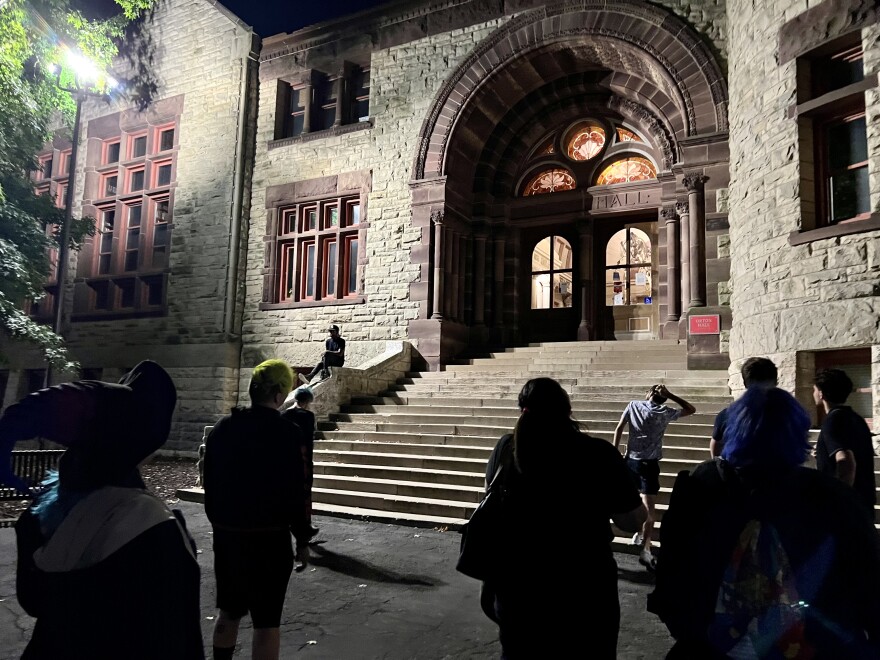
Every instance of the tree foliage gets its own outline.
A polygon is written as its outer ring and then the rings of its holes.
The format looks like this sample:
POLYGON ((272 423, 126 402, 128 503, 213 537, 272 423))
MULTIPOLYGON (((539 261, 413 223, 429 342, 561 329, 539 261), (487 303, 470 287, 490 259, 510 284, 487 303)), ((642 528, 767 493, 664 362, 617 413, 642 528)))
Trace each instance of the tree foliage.
MULTIPOLYGON (((46 359, 54 368, 71 369, 77 365, 69 361, 62 339, 46 327, 34 322, 23 310, 26 299, 39 299, 50 271, 48 251, 57 240, 64 217, 63 210, 56 208, 49 196, 36 196, 30 176, 37 166, 35 156, 50 138, 50 125, 59 115, 71 124, 75 101, 63 87, 81 83, 68 63, 68 53, 78 53, 92 60, 100 71, 107 71, 115 59, 125 55, 132 73, 131 96, 143 108, 156 86, 139 60, 145 56, 143 20, 158 0, 114 0, 117 7, 108 17, 84 14, 88 4, 74 0, 0 0, 0 331, 10 339, 27 341, 41 349, 46 359), (46 232, 46 226, 54 226, 55 232, 46 232)), ((92 219, 75 218, 70 230, 71 246, 75 250, 85 235, 93 230, 92 219)), ((89 83, 96 91, 105 91, 110 78, 100 76, 89 83)))

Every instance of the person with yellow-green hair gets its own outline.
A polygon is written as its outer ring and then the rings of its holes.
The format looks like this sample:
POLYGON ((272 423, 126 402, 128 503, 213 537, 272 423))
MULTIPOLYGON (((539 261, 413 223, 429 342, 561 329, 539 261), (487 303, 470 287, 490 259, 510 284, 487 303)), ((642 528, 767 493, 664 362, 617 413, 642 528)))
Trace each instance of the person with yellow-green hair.
POLYGON ((218 614, 213 633, 213 656, 215 660, 232 659, 241 618, 250 613, 254 628, 252 654, 253 660, 278 660, 280 645, 280 621, 289 578, 296 562, 298 572, 309 562, 310 521, 306 513, 302 434, 295 425, 281 416, 279 409, 293 387, 294 375, 288 363, 273 358, 254 367, 249 387, 251 407, 234 409, 214 426, 206 441, 204 464, 205 510, 214 532, 213 542, 218 614), (291 533, 296 541, 295 553, 291 541, 291 533))

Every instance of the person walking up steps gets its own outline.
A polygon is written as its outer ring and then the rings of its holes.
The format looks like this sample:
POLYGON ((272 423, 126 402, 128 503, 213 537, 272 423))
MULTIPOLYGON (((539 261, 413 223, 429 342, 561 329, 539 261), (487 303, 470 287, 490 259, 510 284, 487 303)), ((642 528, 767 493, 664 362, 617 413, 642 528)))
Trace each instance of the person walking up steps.
POLYGON ((625 458, 630 471, 638 478, 642 499, 649 513, 641 532, 633 536, 633 544, 643 546, 638 561, 652 572, 656 564, 650 548, 655 518, 655 507, 656 497, 659 492, 659 461, 662 457, 662 440, 668 425, 674 420, 694 414, 697 410, 691 404, 670 392, 665 385, 659 384, 652 387, 644 400, 635 400, 628 403, 614 433, 614 446, 618 449, 624 428, 629 425, 629 437, 625 458), (670 408, 664 404, 669 399, 681 406, 680 410, 670 408))

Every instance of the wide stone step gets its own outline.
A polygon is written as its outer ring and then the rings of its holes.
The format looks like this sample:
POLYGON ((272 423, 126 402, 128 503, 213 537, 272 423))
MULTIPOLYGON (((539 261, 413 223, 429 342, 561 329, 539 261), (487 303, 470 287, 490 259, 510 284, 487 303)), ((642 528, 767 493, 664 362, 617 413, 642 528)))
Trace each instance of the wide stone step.
POLYGON ((442 499, 333 489, 313 488, 313 510, 315 501, 321 505, 348 506, 390 512, 399 512, 444 518, 467 520, 477 503, 442 499))
MULTIPOLYGON (((449 382, 435 382, 398 383, 389 387, 385 393, 406 392, 407 394, 424 395, 428 393, 441 393, 458 397, 463 397, 469 393, 473 394, 475 388, 479 388, 479 394, 484 397, 493 395, 508 396, 513 394, 515 399, 524 383, 520 382, 505 383, 477 379, 470 383, 456 380, 449 382)), ((645 386, 637 387, 626 385, 598 384, 587 377, 578 379, 578 384, 559 382, 572 395, 585 397, 600 396, 605 399, 632 400, 645 398, 646 390, 645 386)), ((692 386, 676 387, 672 392, 683 398, 713 397, 730 398, 728 388, 720 386, 692 386)))
POLYGON ((323 490, 327 489, 386 495, 433 499, 448 500, 476 504, 480 502, 484 494, 483 485, 471 486, 442 484, 425 481, 408 481, 396 479, 383 479, 361 476, 330 475, 322 474, 315 477, 314 487, 323 490))
POLYGON ((360 429, 356 426, 352 426, 330 431, 320 431, 316 433, 316 448, 325 446, 326 441, 340 441, 356 443, 361 443, 371 448, 376 444, 387 443, 399 445, 425 446, 438 446, 440 452, 446 451, 452 453, 460 447, 466 447, 493 448, 502 434, 510 432, 510 428, 491 435, 479 436, 447 435, 409 432, 405 429, 398 431, 373 431, 360 429))
POLYGON ((358 451, 350 451, 318 450, 316 444, 315 455, 315 460, 322 462, 353 463, 379 465, 391 465, 403 468, 416 468, 426 470, 453 471, 467 471, 484 474, 489 455, 492 451, 487 449, 484 456, 479 458, 442 455, 420 455, 408 453, 398 453, 375 451, 368 451, 362 448, 358 451))
MULTIPOLYGON (((485 396, 473 397, 438 394, 423 395, 401 392, 386 392, 379 396, 355 397, 350 402, 355 405, 406 405, 481 408, 508 408, 516 409, 516 397, 511 398, 507 395, 485 396)), ((591 395, 576 395, 571 398, 573 410, 622 410, 630 399, 622 397, 591 395)), ((701 402, 708 405, 717 406, 716 412, 732 402, 732 397, 728 396, 700 397, 701 402)), ((639 398, 645 398, 643 394, 639 398)))
POLYGON ((359 476, 377 479, 431 481, 452 486, 465 486, 482 489, 485 485, 485 469, 475 472, 430 470, 415 468, 399 467, 391 465, 377 465, 346 463, 330 463, 319 461, 314 464, 315 475, 340 476, 355 477, 359 476))

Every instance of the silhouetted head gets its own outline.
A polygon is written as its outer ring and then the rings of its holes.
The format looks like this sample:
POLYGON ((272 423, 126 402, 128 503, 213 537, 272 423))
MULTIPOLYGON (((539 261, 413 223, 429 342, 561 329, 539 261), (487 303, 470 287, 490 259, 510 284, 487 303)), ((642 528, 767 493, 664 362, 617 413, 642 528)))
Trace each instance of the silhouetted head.
POLYGON ((807 435, 810 425, 809 415, 791 394, 778 388, 751 387, 728 408, 728 424, 724 434, 722 457, 735 467, 755 465, 766 467, 793 467, 805 463, 809 450, 807 435))
POLYGON ((522 473, 557 461, 558 457, 549 445, 558 439, 567 437, 578 430, 578 425, 571 417, 571 402, 568 394, 558 382, 550 378, 542 377, 528 380, 519 393, 518 402, 521 413, 514 431, 514 456, 518 468, 522 473))
POLYGON ((287 363, 279 359, 270 359, 259 364, 254 369, 249 386, 249 395, 253 405, 266 406, 278 408, 285 399, 292 389, 294 377, 292 369, 287 363))
POLYGON ((776 365, 769 358, 759 357, 753 357, 746 360, 742 366, 741 373, 745 387, 759 386, 768 387, 776 387, 778 382, 778 373, 776 365))
POLYGON ((310 404, 314 401, 314 394, 312 390, 309 386, 304 385, 297 388, 293 393, 294 399, 299 406, 306 406, 310 404))
POLYGON ((824 400, 831 404, 843 404, 847 399, 853 390, 853 382, 843 370, 837 369, 826 369, 817 373, 814 382, 814 399, 818 406, 824 400))

